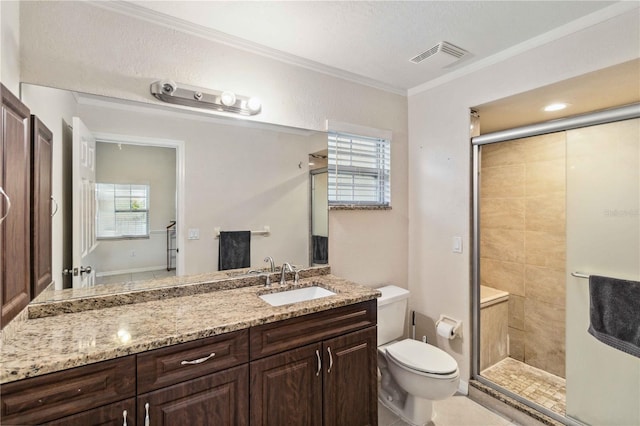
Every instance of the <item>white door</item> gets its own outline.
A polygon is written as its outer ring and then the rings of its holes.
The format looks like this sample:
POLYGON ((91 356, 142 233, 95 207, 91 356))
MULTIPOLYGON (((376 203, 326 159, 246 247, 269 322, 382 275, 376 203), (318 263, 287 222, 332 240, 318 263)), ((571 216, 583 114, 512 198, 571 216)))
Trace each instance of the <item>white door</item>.
POLYGON ((73 219, 72 234, 73 232, 72 253, 73 264, 72 273, 73 288, 93 286, 95 282, 95 273, 87 262, 87 256, 96 248, 96 198, 95 194, 96 140, 89 130, 78 117, 73 117, 72 179, 73 191, 72 203, 73 219))

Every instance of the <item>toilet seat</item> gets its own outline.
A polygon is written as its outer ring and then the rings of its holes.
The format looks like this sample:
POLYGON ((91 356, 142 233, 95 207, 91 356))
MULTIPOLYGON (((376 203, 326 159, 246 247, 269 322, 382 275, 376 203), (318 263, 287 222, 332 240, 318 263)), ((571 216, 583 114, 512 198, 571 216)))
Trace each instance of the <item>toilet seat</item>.
POLYGON ((400 366, 415 372, 431 376, 433 375, 440 378, 448 378, 458 374, 458 365, 454 358, 444 351, 434 346, 412 339, 406 339, 386 346, 386 352, 390 357, 394 361, 400 366))

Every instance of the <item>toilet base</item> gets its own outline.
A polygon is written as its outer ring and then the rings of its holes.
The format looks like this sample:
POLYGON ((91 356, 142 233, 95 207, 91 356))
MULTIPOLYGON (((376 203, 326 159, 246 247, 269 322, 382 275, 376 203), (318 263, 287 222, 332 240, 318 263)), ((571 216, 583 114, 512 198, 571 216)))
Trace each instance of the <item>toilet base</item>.
POLYGON ((408 393, 403 405, 402 400, 385 400, 380 393, 379 401, 404 421, 414 426, 428 426, 434 417, 433 405, 433 401, 413 396, 408 393))

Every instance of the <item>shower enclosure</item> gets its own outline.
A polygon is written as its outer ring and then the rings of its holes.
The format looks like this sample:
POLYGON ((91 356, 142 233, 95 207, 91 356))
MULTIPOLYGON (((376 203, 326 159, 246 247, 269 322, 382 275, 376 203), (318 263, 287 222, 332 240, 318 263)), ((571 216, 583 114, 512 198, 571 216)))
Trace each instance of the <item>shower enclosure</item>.
POLYGON ((473 290, 475 326, 474 333, 474 378, 564 423, 599 425, 640 425, 640 359, 604 345, 589 334, 589 274, 640 281, 640 108, 640 103, 625 107, 474 137, 474 223, 473 290))

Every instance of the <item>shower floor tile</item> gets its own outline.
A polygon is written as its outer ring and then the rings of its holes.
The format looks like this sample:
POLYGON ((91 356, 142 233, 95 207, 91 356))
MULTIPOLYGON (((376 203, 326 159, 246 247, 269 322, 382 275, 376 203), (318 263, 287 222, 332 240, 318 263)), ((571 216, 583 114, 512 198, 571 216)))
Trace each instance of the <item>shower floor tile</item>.
POLYGON ((566 381, 562 378, 511 358, 505 358, 505 359, 479 373, 485 378, 510 391, 565 417, 566 409, 566 381))

